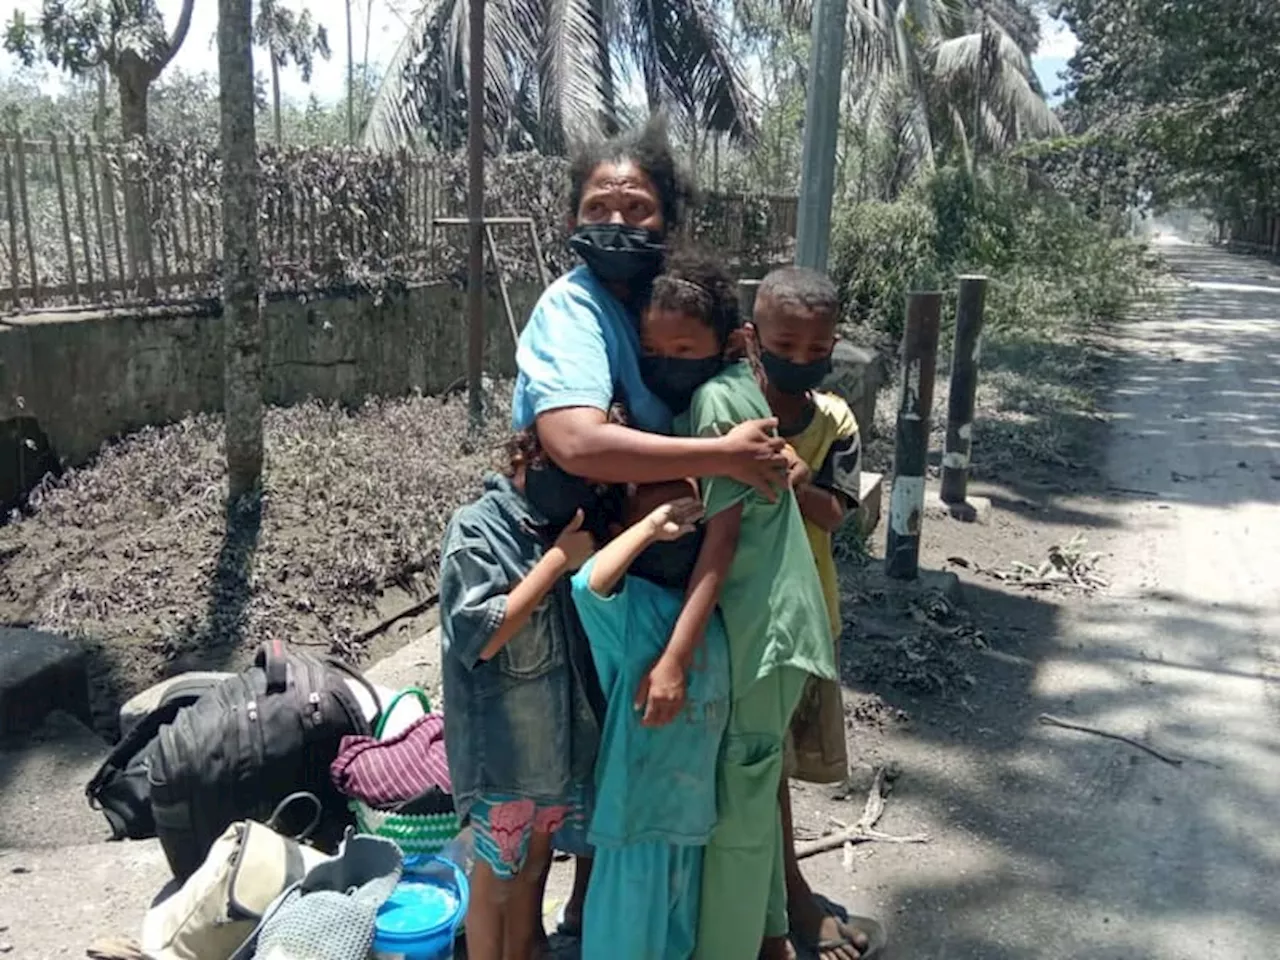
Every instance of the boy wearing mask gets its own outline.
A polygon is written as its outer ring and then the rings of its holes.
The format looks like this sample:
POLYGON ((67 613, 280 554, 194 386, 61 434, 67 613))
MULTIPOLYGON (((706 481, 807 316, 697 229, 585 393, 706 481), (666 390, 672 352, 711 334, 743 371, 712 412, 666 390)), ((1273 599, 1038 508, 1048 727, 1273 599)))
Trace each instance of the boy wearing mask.
MULTIPOLYGON (((820 578, 839 664, 839 639, 842 630, 838 582, 832 548, 832 535, 857 507, 860 494, 861 447, 856 420, 845 400, 816 390, 831 369, 839 307, 837 292, 828 277, 807 268, 789 267, 770 272, 758 290, 753 319, 746 325, 749 352, 765 376, 764 395, 791 450, 790 477, 820 578)), ((871 955, 882 936, 875 921, 853 917, 848 924, 829 914, 806 882, 795 856, 788 775, 812 783, 837 783, 847 778, 848 764, 842 695, 838 681, 811 676, 792 720, 779 796, 781 810, 788 917, 794 939, 824 960, 858 960, 871 955)))

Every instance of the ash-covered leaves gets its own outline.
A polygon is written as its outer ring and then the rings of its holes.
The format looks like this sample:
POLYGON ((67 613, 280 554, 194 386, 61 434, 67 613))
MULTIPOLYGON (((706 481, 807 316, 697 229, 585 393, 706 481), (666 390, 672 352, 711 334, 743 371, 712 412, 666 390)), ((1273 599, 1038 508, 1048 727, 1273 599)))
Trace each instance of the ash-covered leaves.
POLYGON ((95 648, 113 647, 111 688, 125 694, 177 669, 232 666, 267 637, 359 655, 352 641, 369 622, 380 594, 390 585, 423 597, 434 590, 440 535, 453 509, 477 495, 484 473, 498 463, 507 428, 508 386, 494 391, 487 426, 477 443, 468 443, 466 397, 370 401, 354 412, 314 402, 267 412, 265 426, 267 462, 261 499, 226 513, 221 418, 201 415, 164 428, 149 428, 104 448, 96 462, 43 486, 32 495, 29 514, 0 529, 0 541, 22 546, 0 565, 0 621, 20 622, 91 639, 95 648))

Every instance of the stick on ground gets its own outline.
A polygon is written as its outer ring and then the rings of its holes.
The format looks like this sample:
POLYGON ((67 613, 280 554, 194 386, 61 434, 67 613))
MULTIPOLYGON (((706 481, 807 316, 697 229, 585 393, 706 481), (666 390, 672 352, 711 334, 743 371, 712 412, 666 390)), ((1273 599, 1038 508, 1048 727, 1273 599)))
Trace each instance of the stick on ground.
POLYGON ((1154 748, 1126 736, 1086 725, 1064 720, 1046 713, 1041 713, 1037 718, 1040 723, 1091 734, 1123 742, 1139 749, 1168 764, 1175 766, 1182 766, 1183 760, 1166 754, 1154 748))
POLYGON ((884 833, 875 829, 875 825, 883 814, 885 807, 883 792, 885 777, 885 768, 877 767, 871 784, 862 814, 853 826, 808 843, 796 846, 796 859, 803 859, 817 854, 855 844, 867 842, 910 843, 928 842, 928 835, 897 836, 884 833))

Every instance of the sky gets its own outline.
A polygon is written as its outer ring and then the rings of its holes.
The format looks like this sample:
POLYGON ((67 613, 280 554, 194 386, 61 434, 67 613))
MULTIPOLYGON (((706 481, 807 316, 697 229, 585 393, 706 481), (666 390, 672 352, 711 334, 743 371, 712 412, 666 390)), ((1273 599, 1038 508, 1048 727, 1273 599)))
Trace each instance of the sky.
MULTIPOLYGON (((322 102, 337 102, 343 95, 346 73, 344 4, 333 0, 291 3, 294 9, 309 8, 314 19, 326 28, 332 53, 330 61, 316 61, 310 85, 304 83, 296 71, 288 69, 282 73, 281 84, 283 96, 302 102, 313 92, 322 102)), ((413 10, 418 6, 415 0, 352 0, 352 7, 355 61, 360 64, 364 58, 366 30, 368 38, 368 57, 371 64, 380 65, 389 61, 405 32, 413 10)), ((217 73, 217 62, 215 40, 218 3, 214 0, 196 0, 189 34, 173 63, 184 71, 217 73)), ((1063 25, 1043 17, 1041 49, 1033 59, 1033 65, 1051 102, 1055 102, 1054 91, 1062 85, 1057 76, 1076 49, 1075 37, 1063 25)), ((170 30, 182 5, 182 0, 156 0, 170 30)), ((41 0, 17 0, 16 8, 25 11, 30 20, 37 20, 41 0)), ((49 85, 57 85, 57 76, 50 76, 49 85)))

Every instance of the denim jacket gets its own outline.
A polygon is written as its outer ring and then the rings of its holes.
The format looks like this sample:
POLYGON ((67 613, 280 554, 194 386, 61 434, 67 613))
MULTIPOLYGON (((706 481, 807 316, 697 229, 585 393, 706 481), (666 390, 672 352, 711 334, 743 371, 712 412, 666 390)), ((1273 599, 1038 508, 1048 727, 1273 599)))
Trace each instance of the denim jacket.
POLYGON ((442 624, 445 737, 455 803, 461 817, 482 794, 504 794, 549 804, 569 802, 576 788, 589 784, 599 742, 601 696, 590 660, 589 647, 569 594, 569 578, 563 578, 542 602, 526 625, 488 662, 479 656, 503 620, 509 591, 529 573, 545 552, 545 543, 533 527, 545 522, 506 477, 491 475, 480 499, 459 509, 450 520, 441 547, 439 595, 442 624))

